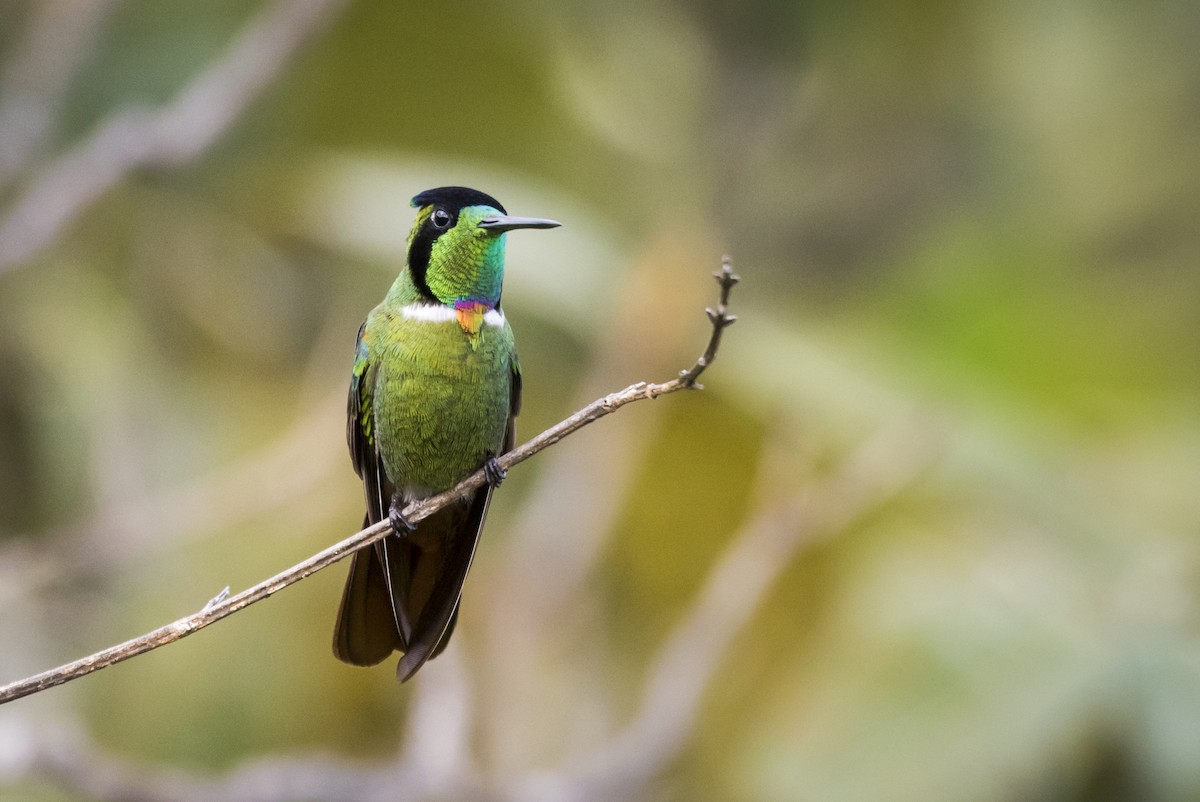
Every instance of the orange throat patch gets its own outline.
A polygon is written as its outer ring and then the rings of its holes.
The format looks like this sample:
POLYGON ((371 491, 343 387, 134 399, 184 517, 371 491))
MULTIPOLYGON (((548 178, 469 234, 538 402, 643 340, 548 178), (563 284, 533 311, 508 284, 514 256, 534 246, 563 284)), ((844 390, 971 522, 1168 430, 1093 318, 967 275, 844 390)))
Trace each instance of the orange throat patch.
POLYGON ((482 326, 485 314, 489 311, 489 307, 481 302, 473 301, 460 301, 455 304, 457 321, 462 330, 473 339, 477 336, 482 326))

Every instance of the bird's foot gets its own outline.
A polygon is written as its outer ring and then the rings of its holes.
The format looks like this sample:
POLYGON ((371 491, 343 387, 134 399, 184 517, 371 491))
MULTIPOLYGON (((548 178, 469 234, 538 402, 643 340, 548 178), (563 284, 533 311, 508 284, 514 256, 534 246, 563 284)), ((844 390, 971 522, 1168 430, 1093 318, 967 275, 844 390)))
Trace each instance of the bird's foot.
POLYGON ((389 509, 389 513, 388 518, 394 532, 399 538, 404 538, 416 530, 416 525, 412 523, 403 515, 402 508, 402 504, 394 500, 389 509))
POLYGON ((507 471, 501 467, 496 458, 493 456, 488 458, 484 466, 485 478, 488 484, 494 488, 499 486, 506 477, 507 471))

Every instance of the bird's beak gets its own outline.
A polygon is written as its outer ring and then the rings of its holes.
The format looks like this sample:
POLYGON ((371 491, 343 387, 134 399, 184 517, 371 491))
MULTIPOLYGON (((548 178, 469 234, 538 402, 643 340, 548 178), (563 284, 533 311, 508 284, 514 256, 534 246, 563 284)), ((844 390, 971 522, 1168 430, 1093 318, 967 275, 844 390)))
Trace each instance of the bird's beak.
POLYGON ((515 229, 527 228, 544 229, 559 227, 561 223, 548 219, 499 215, 492 215, 478 222, 477 227, 500 233, 515 229))

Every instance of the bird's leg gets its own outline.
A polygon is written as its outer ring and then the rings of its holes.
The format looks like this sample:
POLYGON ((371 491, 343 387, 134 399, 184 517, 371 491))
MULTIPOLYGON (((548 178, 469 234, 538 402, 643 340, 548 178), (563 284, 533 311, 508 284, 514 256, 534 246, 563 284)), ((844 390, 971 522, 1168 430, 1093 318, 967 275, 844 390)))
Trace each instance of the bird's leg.
POLYGON ((396 536, 404 538, 416 530, 416 525, 410 522, 403 514, 402 510, 404 505, 403 500, 398 493, 393 496, 388 515, 389 521, 396 536))
POLYGON ((485 477, 488 484, 493 488, 498 487, 505 478, 507 474, 506 470, 501 467, 495 456, 489 456, 484 466, 485 477))

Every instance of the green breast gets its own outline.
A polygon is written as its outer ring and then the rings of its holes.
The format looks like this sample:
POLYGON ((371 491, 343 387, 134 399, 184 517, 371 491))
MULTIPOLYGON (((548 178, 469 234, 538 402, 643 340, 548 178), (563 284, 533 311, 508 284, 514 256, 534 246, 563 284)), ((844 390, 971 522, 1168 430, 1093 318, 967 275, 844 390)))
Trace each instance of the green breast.
POLYGON ((370 360, 377 366, 373 396, 375 435, 390 480, 410 498, 447 489, 501 450, 509 416, 514 338, 506 321, 501 325, 483 324, 474 346, 455 320, 408 319, 400 309, 385 304, 373 311, 368 321, 370 360))

